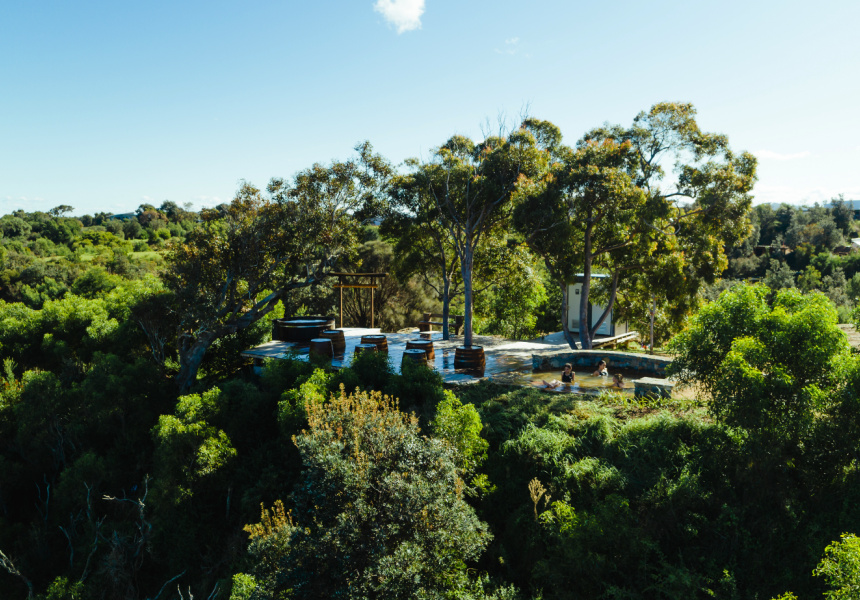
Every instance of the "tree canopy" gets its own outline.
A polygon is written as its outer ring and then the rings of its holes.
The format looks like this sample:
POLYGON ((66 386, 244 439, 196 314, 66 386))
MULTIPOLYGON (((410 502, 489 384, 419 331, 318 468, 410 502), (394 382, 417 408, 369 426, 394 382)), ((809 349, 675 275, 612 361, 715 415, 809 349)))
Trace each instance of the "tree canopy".
POLYGON ((701 132, 695 120, 695 109, 689 104, 661 103, 638 115, 630 128, 605 126, 586 133, 573 150, 556 145, 549 147, 554 158, 549 175, 524 200, 516 222, 536 253, 541 254, 562 285, 569 283, 574 269, 584 273, 580 304, 580 323, 589 323, 587 316, 591 292, 591 275, 595 267, 609 273, 611 283, 605 294, 606 310, 594 324, 579 328, 582 348, 591 348, 591 338, 614 305, 618 292, 630 295, 642 291, 669 296, 686 307, 694 302, 702 281, 712 282, 726 268, 725 246, 748 235, 749 193, 755 180, 755 158, 750 154, 734 155, 725 136, 701 132), (667 174, 664 165, 671 163, 675 168, 674 179, 664 188, 662 183, 667 174), (642 280, 644 285, 618 286, 633 274, 642 280), (556 229, 577 241, 560 244, 553 243, 558 236, 556 229))
MULTIPOLYGON (((474 450, 465 444, 456 449, 440 440, 420 436, 417 419, 400 412, 394 400, 376 394, 342 392, 327 403, 309 403, 307 407, 309 428, 294 438, 306 467, 294 497, 295 518, 281 523, 290 549, 282 555, 277 574, 261 572, 257 575, 271 586, 262 597, 279 598, 288 589, 294 598, 458 598, 467 596, 472 588, 464 561, 476 558, 492 537, 463 496, 465 486, 455 460, 472 461, 474 450)), ((452 422, 450 436, 467 435, 453 432, 457 426, 452 422)))
POLYGON ((850 364, 848 343, 844 334, 837 326, 836 311, 828 299, 820 293, 802 294, 795 289, 786 289, 773 292, 764 285, 741 284, 722 293, 717 301, 707 305, 693 318, 688 328, 672 340, 671 349, 677 356, 670 367, 680 381, 697 382, 710 397, 709 410, 720 421, 747 432, 757 440, 777 446, 796 445, 809 435, 816 414, 832 409, 838 398, 836 391, 842 384, 844 368, 850 364))
MULTIPOLYGON (((476 255, 485 238, 509 219, 515 191, 525 180, 541 171, 544 156, 538 151, 536 138, 527 127, 521 127, 508 135, 490 136, 478 144, 463 136, 454 136, 436 150, 432 161, 426 163, 410 162, 414 170, 411 178, 404 180, 406 186, 417 186, 418 193, 411 195, 424 200, 420 203, 430 213, 421 220, 433 220, 445 231, 434 235, 441 250, 447 242, 452 245, 458 259, 463 285, 465 309, 464 344, 469 347, 472 343, 473 327, 473 278, 476 255)), ((418 214, 417 205, 412 210, 418 214)))
POLYGON ((328 167, 318 164, 296 175, 292 185, 281 179, 272 180, 266 193, 245 182, 229 206, 202 212, 203 224, 186 238, 185 243, 175 246, 169 256, 165 279, 174 296, 180 367, 177 382, 181 390, 190 387, 207 350, 215 340, 246 328, 268 314, 292 290, 319 283, 342 257, 355 252, 359 244, 360 215, 383 195, 390 168, 366 143, 357 147, 358 157, 352 161, 334 163, 328 167))

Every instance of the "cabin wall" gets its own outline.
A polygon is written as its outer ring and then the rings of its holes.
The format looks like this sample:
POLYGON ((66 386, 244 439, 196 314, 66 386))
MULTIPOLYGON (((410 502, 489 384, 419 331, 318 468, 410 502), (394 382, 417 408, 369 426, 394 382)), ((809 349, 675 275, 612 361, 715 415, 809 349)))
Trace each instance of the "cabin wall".
MULTIPOLYGON (((568 286, 568 297, 569 301, 567 318, 570 331, 578 333, 580 329, 579 315, 582 283, 575 283, 568 286)), ((627 323, 613 323, 613 310, 610 313, 604 321, 600 328, 596 331, 596 335, 603 336, 611 336, 620 335, 628 331, 627 323)), ((590 317, 591 325, 595 324, 606 307, 591 303, 590 317)))

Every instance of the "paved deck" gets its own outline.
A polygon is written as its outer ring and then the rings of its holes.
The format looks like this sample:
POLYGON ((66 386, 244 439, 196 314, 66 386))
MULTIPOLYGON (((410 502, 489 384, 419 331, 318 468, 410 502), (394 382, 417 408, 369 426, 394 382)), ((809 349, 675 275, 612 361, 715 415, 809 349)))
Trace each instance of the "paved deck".
MULTIPOLYGON (((536 352, 570 349, 566 342, 558 343, 554 341, 515 341, 486 336, 473 336, 473 344, 484 346, 486 364, 483 377, 453 368, 455 348, 463 345, 463 336, 451 336, 448 341, 444 341, 440 332, 433 332, 431 338, 434 344, 435 360, 433 366, 441 375, 446 383, 467 384, 486 378, 502 382, 513 382, 519 380, 522 373, 532 371, 532 355, 536 352)), ((298 352, 299 358, 306 359, 309 345, 302 345, 292 342, 273 341, 242 352, 242 356, 255 359, 281 359, 291 353, 298 352)), ((355 347, 364 335, 381 334, 381 329, 355 328, 343 328, 346 348, 344 355, 336 355, 332 360, 332 367, 340 368, 351 363, 355 347)), ((417 330, 412 333, 386 333, 389 350, 389 359, 395 370, 399 372, 406 341, 422 339, 417 330)))

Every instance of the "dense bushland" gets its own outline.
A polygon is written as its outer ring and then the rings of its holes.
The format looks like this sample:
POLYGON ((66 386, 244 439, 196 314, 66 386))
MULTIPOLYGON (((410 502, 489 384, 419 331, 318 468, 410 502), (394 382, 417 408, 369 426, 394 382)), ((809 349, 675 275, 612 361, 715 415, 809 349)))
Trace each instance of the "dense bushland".
POLYGON ((830 580, 812 571, 840 578, 855 549, 850 537, 825 553, 825 547, 860 525, 860 485, 854 452, 859 434, 856 405, 860 369, 835 327, 835 311, 823 296, 743 286, 725 294, 698 317, 677 343, 680 369, 693 369, 715 385, 711 402, 637 402, 608 395, 591 400, 484 382, 449 392, 435 373, 423 367, 397 375, 381 355, 365 354, 350 368, 335 373, 303 361, 275 361, 257 381, 233 377, 182 396, 146 359, 147 344, 109 321, 123 309, 117 291, 102 300, 65 299, 28 315, 3 314, 36 331, 50 321, 55 344, 67 344, 56 360, 6 336, 0 341, 23 365, 40 358, 21 376, 7 359, 0 410, 3 445, 0 449, 0 542, 5 568, 0 577, 7 598, 23 597, 29 588, 49 598, 154 598, 168 581, 184 593, 225 598, 317 597, 360 588, 362 597, 686 598, 703 597, 771 598, 789 590, 804 598, 822 593, 830 580), (71 321, 46 316, 73 301, 80 319, 71 321), (728 372, 736 384, 730 389, 719 385, 728 372), (107 351, 122 341, 127 351, 116 355, 107 351), (322 575, 335 564, 338 577, 322 575))
MULTIPOLYGON (((725 136, 699 132, 691 105, 663 103, 636 118, 633 129, 601 127, 569 149, 552 123, 531 119, 505 137, 477 145, 455 136, 428 162, 402 178, 364 142, 353 160, 314 166, 262 190, 244 182, 233 202, 195 213, 167 201, 159 208, 143 204, 133 215, 66 217, 71 207, 0 217, 0 597, 76 600, 194 597, 239 600, 279 598, 728 598, 855 597, 858 586, 860 360, 836 325, 847 320, 860 291, 857 254, 832 254, 854 231, 853 217, 841 203, 830 209, 746 208, 756 171, 753 157, 730 152, 725 136), (294 357, 269 363, 257 378, 238 352, 269 339, 271 320, 284 314, 333 313, 336 299, 330 271, 390 271, 374 301, 385 329, 412 325, 424 311, 456 313, 475 304, 474 332, 526 337, 559 329, 568 281, 582 261, 613 276, 593 293, 641 324, 655 304, 658 340, 670 338, 676 377, 697 387, 697 400, 659 401, 612 396, 583 398, 483 383, 447 390, 436 372, 409 364, 397 374, 383 355, 364 354, 340 371, 294 357), (678 206, 646 183, 663 175, 657 161, 641 173, 643 152, 669 138, 692 152, 679 181, 691 203, 678 206), (463 246, 450 220, 479 200, 493 216, 463 246), (581 214, 612 214, 611 206, 625 213, 590 232, 607 250, 583 242, 581 214), (457 197, 445 212, 433 190, 457 197), (703 289, 727 264, 726 279, 703 289), (740 284, 730 279, 757 278, 765 284, 740 284), (496 183, 470 184, 495 173, 496 183), (657 304, 654 289, 670 290, 657 304)), ((366 325, 368 304, 359 292, 344 300, 347 317, 366 325)))

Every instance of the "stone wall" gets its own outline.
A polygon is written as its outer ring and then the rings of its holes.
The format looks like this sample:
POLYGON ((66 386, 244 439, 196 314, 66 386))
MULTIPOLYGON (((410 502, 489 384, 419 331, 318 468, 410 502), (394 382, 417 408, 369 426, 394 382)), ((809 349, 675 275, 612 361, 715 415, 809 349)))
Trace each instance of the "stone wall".
POLYGON ((537 371, 557 371, 563 368, 564 364, 571 363, 575 370, 583 370, 590 371, 596 368, 597 364, 600 360, 605 360, 610 371, 614 368, 635 370, 640 373, 665 378, 666 367, 671 363, 671 359, 638 353, 601 350, 567 350, 537 353, 532 355, 533 369, 537 371))

